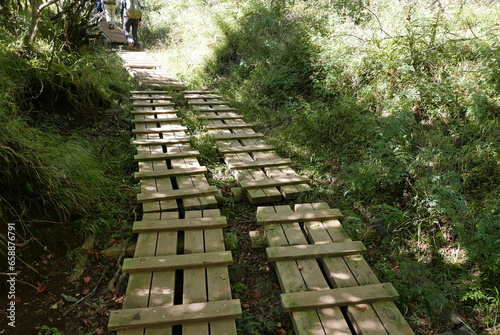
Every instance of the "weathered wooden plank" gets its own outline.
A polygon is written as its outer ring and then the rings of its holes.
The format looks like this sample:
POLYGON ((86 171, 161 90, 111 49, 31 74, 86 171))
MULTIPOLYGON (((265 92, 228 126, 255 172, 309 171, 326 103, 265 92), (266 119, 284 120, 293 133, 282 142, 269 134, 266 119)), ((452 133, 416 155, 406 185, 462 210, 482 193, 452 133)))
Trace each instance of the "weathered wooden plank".
POLYGON ((178 117, 169 117, 171 118, 165 117, 161 117, 161 118, 141 119, 134 119, 130 121, 134 124, 158 123, 171 122, 178 122, 183 121, 183 119, 178 117))
POLYGON ((250 128, 254 127, 254 124, 250 124, 246 123, 245 124, 229 123, 231 124, 226 124, 208 125, 204 126, 204 128, 209 130, 220 129, 233 129, 246 128, 250 128))
POLYGON ((151 202, 163 200, 180 199, 180 198, 197 197, 207 195, 215 195, 218 191, 217 187, 213 186, 204 186, 190 189, 179 189, 173 190, 169 193, 165 193, 156 191, 146 191, 142 192, 137 195, 137 201, 141 203, 146 202, 151 202))
POLYGON ((110 315, 108 326, 108 331, 115 331, 136 328, 155 327, 169 325, 181 324, 189 322, 212 321, 212 320, 231 319, 241 317, 242 313, 239 300, 228 300, 208 302, 195 303, 184 305, 161 306, 153 307, 112 311, 110 315))
POLYGON ((146 128, 142 129, 134 129, 132 130, 132 134, 146 134, 161 133, 176 132, 187 131, 188 129, 187 127, 179 125, 165 125, 161 127, 146 128))
MULTIPOLYGON (((165 95, 157 94, 153 96, 138 95, 132 95, 130 98, 130 100, 159 100, 167 100, 172 99, 172 96, 170 95, 165 95)), ((149 93, 145 93, 147 94, 149 95, 149 93)))
POLYGON ((187 254, 164 256, 129 258, 124 260, 122 270, 127 273, 148 272, 171 269, 176 269, 200 267, 206 267, 218 265, 229 265, 233 263, 232 255, 230 251, 221 251, 219 252, 187 254))
POLYGON ((240 153, 246 153, 250 152, 274 150, 276 149, 276 147, 271 145, 259 145, 243 146, 239 145, 241 146, 227 147, 222 147, 218 148, 219 153, 223 154, 240 153))
POLYGON ((176 104, 174 103, 169 101, 161 102, 156 101, 154 102, 136 102, 132 103, 132 107, 136 108, 137 107, 158 107, 173 106, 176 104))
POLYGON ((265 168, 263 167, 279 166, 291 164, 291 160, 289 159, 281 159, 277 160, 268 160, 258 161, 234 163, 228 163, 228 167, 235 170, 248 169, 265 168))
POLYGON ((362 242, 358 241, 353 242, 331 243, 323 244, 301 245, 297 245, 277 247, 271 247, 266 250, 269 260, 274 261, 292 259, 320 258, 326 256, 331 257, 355 254, 366 250, 362 242))
POLYGON ((196 157, 200 156, 200 155, 199 151, 193 151, 185 151, 173 152, 153 154, 140 154, 134 155, 134 161, 138 162, 141 161, 165 160, 170 159, 181 158, 192 157, 196 157))
POLYGON ((228 140, 234 140, 250 138, 260 138, 264 137, 264 134, 258 133, 254 133, 250 134, 217 134, 211 135, 212 138, 217 141, 228 140))
POLYGON ((189 143, 190 139, 187 135, 182 137, 171 138, 165 139, 155 139, 139 140, 135 140, 131 142, 135 145, 167 145, 185 143, 189 143))
POLYGON ((176 109, 163 109, 165 108, 159 109, 151 109, 143 108, 145 109, 139 109, 133 110, 129 113, 131 114, 134 115, 140 115, 147 114, 145 115, 154 114, 174 114, 178 112, 176 109))
POLYGON ((243 119, 243 116, 237 114, 231 113, 227 113, 223 115, 215 115, 217 114, 209 115, 198 115, 199 120, 200 119, 207 120, 236 120, 243 119))
POLYGON ((209 105, 207 106, 214 105, 227 105, 230 103, 223 101, 192 101, 188 100, 188 104, 192 106, 200 106, 209 105))
POLYGON ((226 217, 204 217, 206 218, 186 219, 174 219, 166 220, 144 221, 135 221, 132 230, 135 233, 139 233, 155 231, 183 230, 196 229, 206 229, 223 228, 227 226, 227 222, 226 217))
POLYGON ((399 295, 390 282, 389 283, 377 284, 335 289, 303 292, 297 292, 281 294, 282 305, 285 311, 291 311, 343 306, 355 304, 367 303, 384 300, 393 300, 399 298, 399 295))
POLYGON ((180 176, 187 175, 193 175, 206 173, 208 171, 206 167, 202 166, 203 167, 181 168, 177 168, 154 171, 138 172, 133 173, 136 179, 146 179, 163 178, 180 176))
POLYGON ((212 112, 231 111, 235 111, 238 109, 222 105, 217 105, 215 106, 199 106, 201 107, 193 106, 193 111, 208 112, 212 112))
POLYGON ((164 95, 170 93, 169 91, 151 90, 134 90, 129 93, 133 95, 136 94, 143 94, 160 95, 164 95))
POLYGON ((219 95, 215 94, 205 94, 199 93, 201 94, 196 94, 190 93, 192 94, 185 94, 184 97, 186 99, 210 99, 223 98, 219 95))
POLYGON ((284 177, 271 178, 256 180, 239 181, 243 190, 250 189, 260 188, 267 187, 275 187, 287 185, 292 185, 296 184, 309 183, 310 179, 306 177, 289 175, 282 176, 284 177))
POLYGON ((257 223, 261 224, 282 223, 300 222, 324 220, 340 219, 344 217, 338 209, 330 209, 328 210, 322 210, 303 212, 295 212, 287 214, 282 214, 278 213, 274 214, 257 214, 257 223))

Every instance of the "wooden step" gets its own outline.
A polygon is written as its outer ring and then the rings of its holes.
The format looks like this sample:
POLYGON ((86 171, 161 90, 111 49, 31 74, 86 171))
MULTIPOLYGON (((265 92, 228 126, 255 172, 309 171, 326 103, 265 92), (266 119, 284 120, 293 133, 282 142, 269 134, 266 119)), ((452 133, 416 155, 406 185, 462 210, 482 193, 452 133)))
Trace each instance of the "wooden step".
POLYGON ((165 95, 170 93, 169 91, 165 91, 157 90, 159 91, 151 90, 134 90, 136 91, 132 91, 129 93, 133 95, 136 94, 142 94, 159 95, 165 95))
POLYGON ((199 94, 195 93, 187 94, 185 92, 184 98, 189 100, 190 99, 216 99, 223 98, 219 95, 215 94, 199 94))
POLYGON ((227 105, 230 103, 223 101, 199 101, 201 102, 189 101, 188 99, 188 104, 191 106, 201 106, 208 105, 206 106, 217 105, 227 105))
POLYGON ((248 162, 241 162, 227 163, 228 167, 234 170, 248 169, 263 168, 268 167, 279 166, 290 165, 292 160, 288 159, 276 159, 274 160, 263 160, 248 162))
POLYGON ((210 321, 216 322, 217 320, 234 319, 243 316, 239 299, 229 300, 215 301, 177 305, 117 310, 111 312, 109 317, 108 330, 113 331, 165 326, 170 325, 176 325, 195 322, 210 321))
POLYGON ((163 256, 128 258, 123 261, 122 271, 126 273, 147 272, 151 272, 172 269, 201 268, 212 266, 225 265, 229 265, 233 263, 232 255, 230 251, 219 251, 215 252, 188 254, 163 256))
POLYGON ((239 182, 243 190, 262 188, 269 187, 276 187, 288 185, 303 184, 309 183, 310 179, 306 177, 298 176, 284 175, 286 176, 275 178, 264 179, 258 180, 243 180, 239 182))
POLYGON ((207 120, 230 120, 243 119, 243 116, 237 114, 225 115, 217 115, 213 114, 215 115, 198 115, 199 120, 200 119, 207 120))
POLYGON ((168 100, 172 99, 172 96, 168 95, 164 95, 159 94, 152 96, 134 95, 130 96, 130 100, 168 100))
POLYGON ((137 129, 133 129, 132 132, 134 134, 150 134, 161 133, 174 132, 178 132, 187 131, 188 129, 187 127, 179 125, 166 125, 166 126, 150 128, 137 129))
POLYGON ((248 124, 244 123, 246 124, 227 124, 209 125, 205 125, 204 128, 208 130, 214 130, 221 129, 219 130, 230 129, 234 129, 251 128, 255 125, 251 124, 248 124))
POLYGON ((159 123, 178 122, 183 121, 183 118, 175 117, 167 118, 169 117, 158 117, 160 118, 146 119, 134 119, 130 121, 134 124, 142 124, 159 123))
POLYGON ((165 200, 172 200, 184 198, 205 196, 208 195, 214 195, 218 193, 217 187, 213 186, 207 186, 205 187, 199 187, 195 188, 181 189, 173 190, 168 193, 156 192, 145 192, 137 194, 137 200, 139 203, 160 201, 165 200))
POLYGON ((211 134, 212 138, 217 141, 222 140, 226 141, 227 140, 251 139, 254 138, 260 138, 264 137, 264 135, 260 133, 252 133, 250 134, 211 134))
POLYGON ((159 114, 174 114, 178 112, 177 110, 173 109, 165 109, 161 108, 163 109, 157 109, 151 110, 153 109, 137 110, 132 110, 130 113, 130 114, 135 115, 140 115, 159 114))
POLYGON ((372 302, 399 299, 399 295, 390 282, 382 284, 376 284, 333 289, 303 292, 298 292, 281 294, 281 299, 283 308, 287 312, 297 311, 311 309, 318 309, 351 305, 371 303, 372 302))
POLYGON ((174 106, 175 104, 175 103, 165 101, 167 102, 136 102, 132 103, 132 107, 157 107, 170 106, 174 106))
POLYGON ((202 107, 196 108, 196 106, 191 106, 193 107, 193 111, 206 112, 212 112, 231 111, 235 111, 238 109, 231 107, 230 107, 223 105, 217 105, 213 107, 202 107))
POLYGON ((225 228, 227 225, 227 221, 226 217, 222 216, 220 217, 209 217, 190 219, 173 219, 167 220, 145 221, 138 221, 134 222, 132 231, 135 233, 140 233, 156 231, 171 231, 195 229, 204 229, 225 228))
POLYGON ((161 153, 153 154, 140 154, 134 155, 134 161, 138 162, 147 161, 165 160, 177 158, 196 157, 200 156, 200 155, 199 151, 182 151, 178 152, 161 153))
POLYGON ((358 253, 366 250, 366 249, 362 242, 358 241, 350 242, 329 243, 323 244, 297 245, 278 247, 270 247, 266 249, 269 261, 275 261, 295 259, 317 258, 349 255, 358 253))
POLYGON ((257 214, 257 223, 262 224, 276 224, 298 222, 316 221, 327 220, 338 220, 344 217, 338 209, 326 209, 324 210, 306 211, 302 212, 284 213, 267 213, 257 214))
POLYGON ((267 145, 250 145, 246 146, 236 146, 232 147, 218 148, 219 153, 224 154, 245 153, 251 152, 266 151, 271 151, 276 149, 276 147, 275 146, 267 145))
POLYGON ((175 168, 171 169, 159 170, 141 172, 135 172, 134 177, 137 179, 146 179, 163 178, 167 178, 181 176, 187 176, 191 175, 204 174, 209 170, 204 166, 199 167, 183 168, 175 168))
POLYGON ((132 144, 137 145, 168 145, 172 144, 189 143, 190 139, 190 137, 184 136, 185 137, 180 137, 165 139, 161 139, 141 140, 136 140, 132 141, 132 144))

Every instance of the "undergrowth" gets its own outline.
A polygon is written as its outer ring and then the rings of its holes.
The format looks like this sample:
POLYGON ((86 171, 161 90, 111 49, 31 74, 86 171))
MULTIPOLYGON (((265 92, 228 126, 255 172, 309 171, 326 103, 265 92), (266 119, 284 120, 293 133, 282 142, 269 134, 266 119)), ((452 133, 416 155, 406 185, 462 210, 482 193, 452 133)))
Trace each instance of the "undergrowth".
MULTIPOLYGON (((352 234, 380 252, 367 256, 381 280, 393 282, 401 296, 398 305, 419 335, 450 329, 450 311, 458 311, 478 334, 495 334, 499 325, 499 295, 497 289, 500 285, 499 250, 500 233, 498 205, 500 116, 499 45, 497 19, 498 3, 485 1, 427 2, 418 0, 403 2, 389 0, 376 2, 356 1, 238 1, 171 1, 167 7, 157 0, 156 8, 166 19, 161 23, 156 15, 155 26, 168 26, 168 34, 154 45, 164 66, 192 87, 216 89, 230 100, 246 118, 268 134, 281 153, 292 157, 301 170, 314 180, 314 190, 302 196, 299 201, 322 200, 346 214, 343 224, 352 234)), ((145 33, 156 37, 159 30, 151 26, 145 33)))

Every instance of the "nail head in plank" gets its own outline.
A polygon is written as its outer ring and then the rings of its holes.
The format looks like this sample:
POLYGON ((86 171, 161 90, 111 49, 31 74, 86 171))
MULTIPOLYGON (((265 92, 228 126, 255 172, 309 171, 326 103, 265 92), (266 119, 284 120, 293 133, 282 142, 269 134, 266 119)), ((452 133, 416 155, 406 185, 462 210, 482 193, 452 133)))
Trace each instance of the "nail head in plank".
POLYGON ((108 331, 114 331, 140 328, 164 326, 169 325, 184 324, 190 322, 195 322, 210 321, 222 319, 234 319, 243 316, 239 299, 233 299, 231 300, 215 301, 182 305, 162 306, 145 308, 129 309, 112 311, 110 315, 108 326, 108 331))
POLYGON ((145 172, 136 172, 133 176, 137 179, 145 179, 164 178, 180 176, 187 175, 191 175, 202 174, 208 171, 204 165, 200 167, 182 168, 176 168, 164 170, 157 170, 145 172))
POLYGON ((135 145, 167 145, 172 144, 189 143, 190 139, 189 137, 177 137, 175 138, 162 139, 142 140, 136 140, 131 142, 135 145))
POLYGON ((341 219, 344 217, 338 209, 331 209, 329 210, 322 210, 310 211, 287 213, 282 214, 280 213, 261 214, 257 214, 257 223, 262 224, 289 223, 294 222, 316 221, 327 220, 336 220, 341 219))
POLYGON ((148 202, 152 202, 164 200, 171 200, 190 197, 198 197, 208 195, 215 195, 218 191, 217 187, 213 186, 206 186, 204 187, 198 187, 194 188, 182 189, 173 190, 168 193, 156 192, 147 192, 141 193, 137 195, 137 201, 141 203, 148 202))
POLYGON ((228 163, 228 166, 230 169, 239 170, 243 169, 260 168, 276 166, 289 165, 292 163, 290 159, 276 159, 274 160, 262 160, 250 162, 242 162, 228 163))
POLYGON ((244 153, 258 151, 269 151, 274 150, 277 148, 275 146, 267 145, 251 145, 247 146, 238 146, 226 148, 219 148, 218 150, 221 154, 240 153, 244 153))
POLYGON ((168 153, 148 154, 142 154, 134 155, 134 161, 138 162, 145 161, 161 160, 177 158, 196 157, 200 156, 200 155, 199 151, 193 151, 195 150, 191 151, 187 151, 173 152, 168 153))
POLYGON ((275 187, 287 185, 292 185, 297 184, 308 183, 310 182, 309 178, 300 176, 292 176, 288 175, 290 176, 285 176, 276 178, 272 178, 256 180, 243 180, 239 182, 243 190, 260 188, 271 187, 275 187))
POLYGON ((317 258, 341 256, 358 253, 367 250, 361 241, 356 241, 354 242, 328 243, 324 244, 297 245, 278 247, 270 247, 266 249, 269 261, 275 261, 296 259, 317 258))
POLYGON ((282 306, 286 312, 291 312, 299 310, 317 309, 367 303, 377 301, 394 300, 400 296, 390 283, 384 283, 382 284, 377 284, 335 289, 281 294, 282 306))
POLYGON ((175 269, 205 267, 220 265, 229 265, 233 263, 233 259, 230 251, 220 251, 218 252, 188 254, 164 256, 129 258, 124 260, 122 269, 125 273, 148 272, 165 270, 170 269, 175 269))
POLYGON ((133 227, 132 232, 137 233, 141 233, 155 231, 183 230, 194 229, 203 229, 224 228, 227 226, 227 222, 226 217, 223 216, 219 217, 211 217, 184 219, 157 220, 151 221, 135 221, 133 227))

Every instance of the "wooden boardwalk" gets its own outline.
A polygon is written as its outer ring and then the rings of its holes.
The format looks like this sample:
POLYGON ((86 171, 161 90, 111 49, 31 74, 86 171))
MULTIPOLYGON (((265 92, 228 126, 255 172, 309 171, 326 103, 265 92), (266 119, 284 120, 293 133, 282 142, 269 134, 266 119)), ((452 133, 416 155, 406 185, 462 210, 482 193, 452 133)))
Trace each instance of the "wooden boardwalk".
POLYGON ((180 98, 199 119, 215 145, 221 158, 234 173, 249 203, 263 205, 256 212, 257 222, 262 225, 268 245, 267 252, 270 261, 274 262, 282 291, 282 307, 291 315, 296 334, 385 334, 404 335, 413 333, 392 300, 398 296, 392 285, 379 282, 362 256, 364 244, 350 240, 340 224, 342 214, 324 203, 298 204, 293 207, 272 205, 279 201, 291 199, 310 188, 308 178, 299 175, 290 167, 291 161, 278 155, 273 147, 225 101, 214 92, 190 91, 161 68, 149 54, 142 52, 118 52, 126 68, 143 85, 144 90, 131 92, 134 142, 138 149, 134 158, 139 166, 135 176, 140 182, 140 192, 136 198, 143 208, 143 219, 134 223, 133 231, 139 235, 134 257, 124 260, 123 271, 130 274, 123 309, 111 312, 108 328, 121 334, 162 334, 223 335, 237 334, 236 321, 242 314, 240 300, 232 299, 228 268, 232 263, 231 252, 225 250, 224 241, 225 217, 220 214, 217 201, 218 189, 207 182, 208 169, 197 161, 200 153, 191 147, 189 132, 176 108, 180 98))

